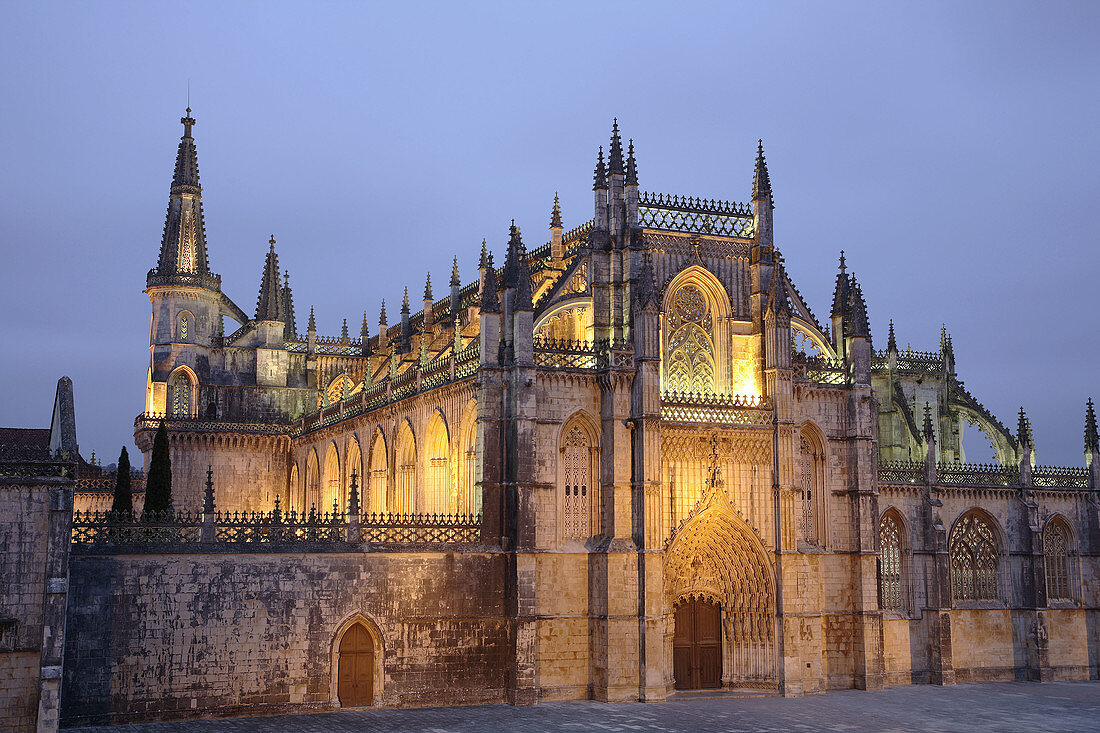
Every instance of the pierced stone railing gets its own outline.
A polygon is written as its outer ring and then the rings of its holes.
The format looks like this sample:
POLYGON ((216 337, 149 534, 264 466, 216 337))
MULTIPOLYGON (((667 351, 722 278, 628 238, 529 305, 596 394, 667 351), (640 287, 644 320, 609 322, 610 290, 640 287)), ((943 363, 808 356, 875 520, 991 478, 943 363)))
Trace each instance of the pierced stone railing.
POLYGON ((338 547, 363 543, 390 544, 469 544, 480 542, 482 521, 480 514, 406 514, 372 513, 356 516, 337 511, 320 513, 313 509, 307 513, 282 512, 278 508, 270 512, 216 512, 205 515, 199 512, 176 512, 148 515, 115 515, 109 512, 75 512, 72 527, 72 543, 84 546, 102 546, 140 544, 226 545, 277 545, 318 544, 338 547))
POLYGON ((667 422, 699 424, 752 425, 770 425, 773 417, 771 400, 765 397, 749 395, 724 395, 670 391, 662 394, 661 418, 667 422))
POLYGON ((54 478, 74 476, 76 457, 65 450, 51 451, 46 448, 32 447, 21 445, 0 445, 0 477, 9 478, 54 478))
POLYGON ((135 418, 135 430, 156 430, 163 419, 169 428, 176 430, 189 430, 209 432, 259 433, 277 435, 289 434, 292 428, 289 424, 274 422, 208 419, 193 417, 166 415, 162 413, 142 413, 135 418))
POLYGON ((844 360, 818 355, 809 355, 793 349, 792 354, 793 376, 797 379, 801 379, 820 384, 831 385, 845 385, 848 380, 847 364, 844 360))
POLYGON ((1070 467, 1035 466, 1032 471, 1032 486, 1046 488, 1071 488, 1086 489, 1090 488, 1090 476, 1088 468, 1070 467))
POLYGON ((917 461, 879 461, 879 482, 886 483, 917 484, 925 482, 925 463, 917 461))
POLYGON ((535 337, 534 343, 535 362, 537 366, 555 369, 574 369, 595 370, 601 368, 604 362, 595 342, 535 337))
POLYGON ((943 463, 937 465, 937 483, 944 485, 987 486, 998 486, 1015 487, 1020 485, 1020 473, 1018 467, 995 464, 943 463))
POLYGON ((639 195, 638 213, 640 226, 654 229, 706 234, 751 239, 755 232, 755 223, 751 206, 747 204, 687 197, 673 196, 644 192, 639 195))

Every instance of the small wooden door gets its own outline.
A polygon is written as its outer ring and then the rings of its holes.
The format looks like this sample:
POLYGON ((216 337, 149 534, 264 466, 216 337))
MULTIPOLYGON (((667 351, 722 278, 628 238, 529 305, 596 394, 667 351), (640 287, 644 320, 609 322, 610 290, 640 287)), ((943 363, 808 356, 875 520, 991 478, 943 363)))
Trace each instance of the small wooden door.
POLYGON ((683 603, 675 612, 674 653, 673 665, 676 689, 694 689, 717 688, 721 686, 721 628, 720 605, 702 600, 690 600, 683 603))
POLYGON ((338 654, 338 697, 341 705, 345 708, 372 705, 373 693, 374 648, 369 632, 361 624, 355 623, 344 635, 341 641, 338 654))

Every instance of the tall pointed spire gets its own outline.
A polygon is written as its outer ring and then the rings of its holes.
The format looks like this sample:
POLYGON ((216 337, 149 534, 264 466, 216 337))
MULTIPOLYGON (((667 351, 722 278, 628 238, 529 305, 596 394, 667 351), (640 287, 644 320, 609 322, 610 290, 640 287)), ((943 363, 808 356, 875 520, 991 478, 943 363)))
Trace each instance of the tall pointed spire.
POLYGON ((753 200, 761 200, 772 197, 772 192, 770 180, 761 140, 759 139, 754 175, 752 196, 753 200))
POLYGON ((284 338, 289 341, 297 340, 296 323, 294 313, 292 290, 289 284, 289 272, 285 269, 283 285, 281 290, 282 310, 285 324, 284 333, 284 338))
POLYGON ((487 248, 486 239, 483 238, 480 255, 479 264, 479 269, 483 269, 487 267, 487 263, 489 259, 487 248))
POLYGON ((191 129, 195 122, 188 107, 186 117, 180 118, 185 130, 179 143, 157 267, 149 273, 148 285, 167 284, 173 279, 186 279, 188 283, 215 290, 220 290, 220 278, 212 276, 209 269, 196 149, 191 129))
POLYGON ((594 181, 593 190, 605 190, 608 188, 607 179, 607 170, 605 166, 603 150, 602 146, 599 146, 597 161, 594 173, 594 181))
POLYGON ((626 185, 638 185, 637 170, 634 149, 633 140, 629 139, 626 169, 626 185))
POLYGON ((1033 434, 1030 422, 1022 405, 1019 410, 1018 416, 1017 439, 1021 446, 1025 444, 1030 446, 1033 445, 1033 434))
POLYGON ((529 273, 521 271, 525 264, 525 248, 522 241, 520 229, 515 224, 513 219, 510 229, 510 236, 503 269, 501 286, 505 288, 516 287, 520 284, 521 275, 526 275, 529 283, 529 273))
POLYGON ((486 256, 485 267, 486 272, 484 285, 481 293, 480 310, 484 313, 496 313, 500 312, 500 306, 497 285, 497 276, 494 270, 492 254, 491 253, 486 256))
POLYGON ((361 343, 365 346, 369 338, 369 329, 367 313, 364 310, 361 326, 361 330, 360 335, 361 339, 361 343))
POLYGON ((844 251, 840 251, 838 275, 837 273, 831 316, 835 317, 844 316, 849 296, 849 283, 846 270, 844 251))
POLYGON ((272 234, 269 243, 269 250, 267 254, 257 302, 256 321, 279 321, 283 320, 282 306, 283 302, 280 286, 278 259, 275 250, 275 238, 272 234))
POLYGON ((429 301, 433 300, 433 294, 431 282, 430 272, 428 272, 426 277, 426 281, 424 293, 424 300, 429 301))
POLYGON ((311 306, 308 320, 307 331, 310 332, 316 332, 316 327, 314 311, 314 307, 311 306))
POLYGON ((407 315, 410 311, 409 301, 408 296, 408 288, 406 285, 404 289, 403 301, 402 305, 401 310, 402 315, 407 315))
POLYGON ((382 299, 381 304, 379 321, 380 327, 382 327, 388 324, 385 301, 386 300, 382 299))
POLYGON ((889 323, 888 337, 888 341, 887 350, 895 352, 897 351, 897 347, 894 326, 891 319, 889 323))
POLYGON ((861 288, 853 273, 851 280, 850 303, 850 311, 852 316, 851 333, 853 337, 871 338, 869 322, 866 305, 861 288))
POLYGON ((450 285, 455 286, 461 285, 461 281, 457 256, 454 256, 451 277, 450 281, 450 285))
POLYGON ((1098 433, 1097 419, 1092 399, 1087 400, 1085 428, 1085 451, 1100 451, 1100 433, 1098 433))
POLYGON ((340 338, 341 342, 346 343, 350 340, 349 331, 347 322, 347 318, 344 318, 342 324, 340 338))
POLYGON ((613 127, 609 152, 609 175, 622 175, 624 172, 622 142, 617 123, 617 117, 613 121, 613 127))
POLYGON ((561 228, 562 226, 561 210, 558 193, 555 191, 554 201, 550 226, 552 228, 561 228))

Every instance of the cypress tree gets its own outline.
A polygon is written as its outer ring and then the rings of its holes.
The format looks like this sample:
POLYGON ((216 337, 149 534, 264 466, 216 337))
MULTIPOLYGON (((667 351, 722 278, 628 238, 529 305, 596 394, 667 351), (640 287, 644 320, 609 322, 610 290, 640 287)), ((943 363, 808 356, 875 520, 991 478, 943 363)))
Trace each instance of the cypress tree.
POLYGON ((127 518, 131 515, 133 510, 130 465, 127 448, 123 446, 117 464, 117 474, 111 511, 112 515, 118 518, 127 518))
POLYGON ((147 480, 145 503, 143 513, 147 515, 171 511, 172 507, 171 484, 171 461, 169 451, 169 441, 165 422, 162 419, 154 438, 152 452, 147 480))

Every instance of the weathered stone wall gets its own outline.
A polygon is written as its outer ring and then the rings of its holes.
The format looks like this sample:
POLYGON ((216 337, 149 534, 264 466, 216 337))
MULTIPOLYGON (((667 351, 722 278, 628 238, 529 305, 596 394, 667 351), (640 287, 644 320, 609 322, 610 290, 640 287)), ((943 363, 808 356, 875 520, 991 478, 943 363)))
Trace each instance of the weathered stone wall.
POLYGON ((379 704, 386 706, 502 702, 509 663, 509 624, 504 617, 506 556, 500 553, 270 552, 187 554, 74 555, 63 716, 66 721, 149 719, 327 709, 338 706, 333 668, 340 625, 360 613, 377 629, 383 659, 379 704))

